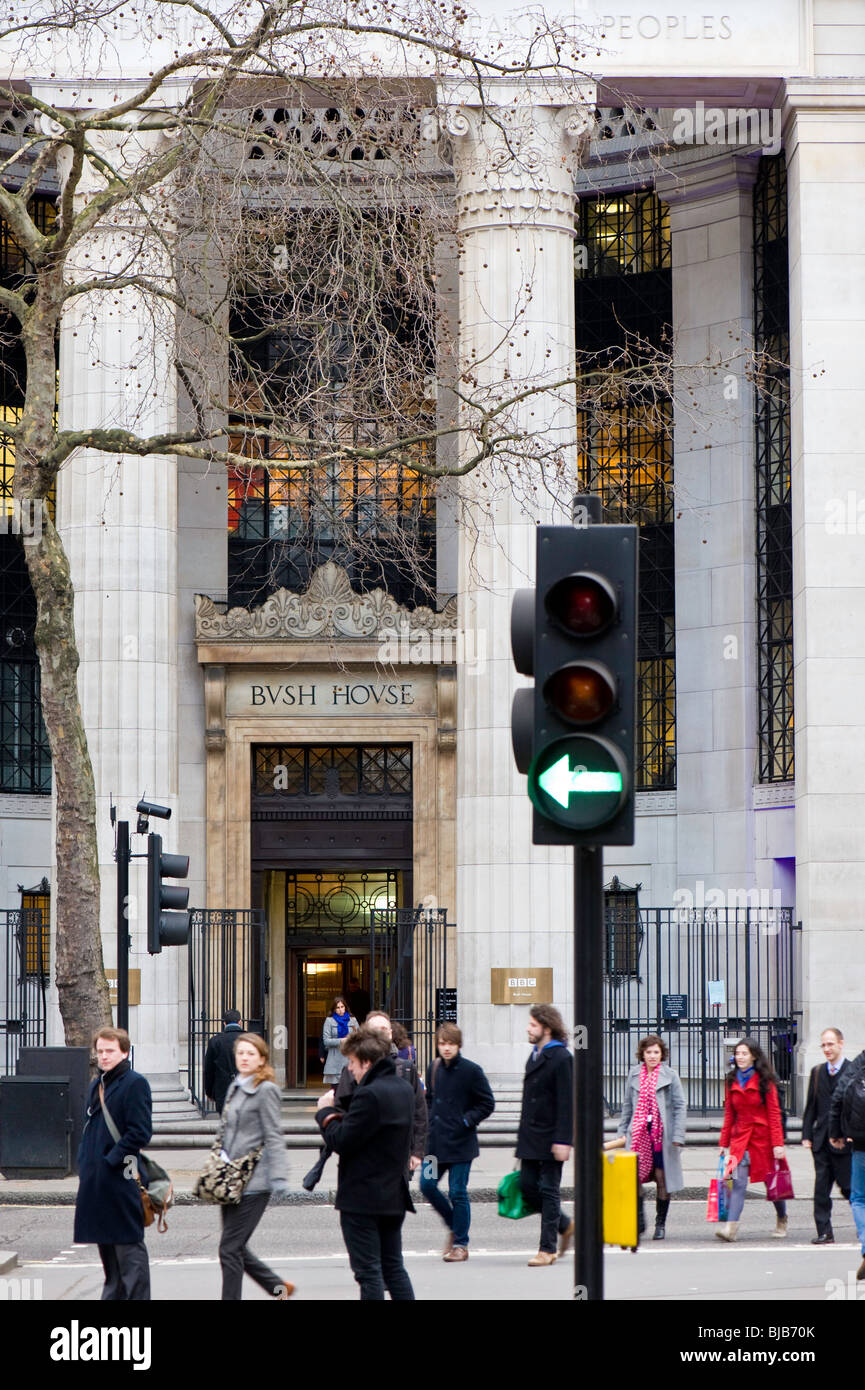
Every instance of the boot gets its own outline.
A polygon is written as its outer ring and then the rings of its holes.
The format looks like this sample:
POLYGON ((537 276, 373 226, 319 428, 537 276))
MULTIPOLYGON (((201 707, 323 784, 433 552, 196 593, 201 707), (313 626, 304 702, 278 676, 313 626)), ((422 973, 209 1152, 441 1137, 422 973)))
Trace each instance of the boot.
POLYGON ((658 1199, 656 1202, 656 1220, 653 1238, 656 1241, 665 1239, 665 1227, 666 1219, 670 1204, 670 1198, 658 1199))
POLYGON ((739 1221, 727 1221, 729 1222, 719 1224, 716 1234, 716 1238, 728 1242, 732 1242, 736 1240, 739 1225, 739 1221))
POLYGON ((641 1197, 638 1202, 638 1235, 645 1234, 646 1226, 644 1202, 641 1197))
POLYGON ((783 1238, 787 1236, 788 1220, 786 1216, 776 1215, 776 1227, 772 1234, 773 1238, 783 1238))

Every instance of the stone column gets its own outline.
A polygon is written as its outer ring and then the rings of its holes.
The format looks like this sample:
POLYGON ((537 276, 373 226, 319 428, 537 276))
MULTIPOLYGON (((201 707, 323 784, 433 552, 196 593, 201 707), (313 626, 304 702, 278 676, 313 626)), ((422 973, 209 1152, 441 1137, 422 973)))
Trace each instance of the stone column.
POLYGON ((756 754, 755 458, 753 390, 745 374, 753 319, 752 200, 758 160, 727 151, 686 164, 656 182, 657 194, 671 206, 674 348, 676 360, 674 448, 676 603, 676 654, 678 887, 694 894, 699 905, 711 889, 744 895, 756 885, 752 795, 756 754))
POLYGON ((818 1059, 819 1031, 835 1022, 858 1049, 865 1025, 865 986, 861 969, 850 966, 862 961, 865 887, 865 462, 862 422, 865 409, 862 345, 865 328, 865 247, 862 236, 865 202, 862 151, 865 140, 865 84, 861 81, 788 81, 784 124, 788 177, 791 392, 791 474, 794 604, 794 679, 797 914, 803 925, 802 959, 804 1068, 818 1059))
MULTIPOLYGON (((109 803, 113 797, 120 817, 131 821, 133 851, 143 851, 147 842, 135 836, 135 806, 142 794, 175 810, 173 821, 152 823, 169 851, 185 849, 177 840, 178 747, 177 742, 177 466, 173 456, 132 457, 81 449, 62 469, 58 489, 58 527, 69 557, 76 595, 76 630, 80 655, 79 690, 95 777, 102 891, 101 912, 106 966, 116 964, 116 885, 109 803)), ((171 302, 129 288, 77 296, 70 300, 61 330, 59 416, 61 429, 122 427, 144 437, 176 428, 175 311, 171 302)), ((141 1004, 129 1010, 136 1067, 148 1074, 178 1074, 178 987, 186 968, 186 950, 174 948, 152 958, 146 952, 146 877, 140 860, 130 868, 130 968, 141 970, 141 1004)), ((76 282, 126 270, 173 288, 169 225, 158 192, 147 202, 163 235, 152 235, 143 212, 125 205, 108 226, 103 224, 74 247, 68 273, 76 282)), ((166 136, 156 132, 146 135, 104 135, 105 153, 116 169, 132 171, 139 160, 154 157, 166 136)), ((81 208, 105 182, 88 166, 78 191, 77 206, 81 208)))
MULTIPOLYGON (((510 715, 513 692, 522 681, 513 670, 509 640, 510 605, 515 589, 534 585, 536 521, 568 521, 568 512, 555 508, 543 481, 560 468, 557 482, 564 497, 576 490, 575 395, 572 388, 530 397, 513 411, 512 424, 531 438, 526 454, 536 450, 544 459, 483 466, 463 488, 459 571, 460 625, 481 634, 486 661, 458 670, 457 897, 459 1011, 471 1056, 497 1078, 523 1072, 527 1007, 490 1004, 490 967, 554 967, 554 1001, 571 1023, 572 859, 570 850, 533 848, 526 780, 515 770, 510 743, 510 715)), ((485 387, 509 388, 572 376, 575 362, 574 303, 574 167, 587 121, 575 108, 515 106, 485 112, 463 108, 451 116, 449 128, 454 139, 460 257, 460 357, 464 371, 485 387)), ((463 457, 474 444, 463 438, 463 457)))

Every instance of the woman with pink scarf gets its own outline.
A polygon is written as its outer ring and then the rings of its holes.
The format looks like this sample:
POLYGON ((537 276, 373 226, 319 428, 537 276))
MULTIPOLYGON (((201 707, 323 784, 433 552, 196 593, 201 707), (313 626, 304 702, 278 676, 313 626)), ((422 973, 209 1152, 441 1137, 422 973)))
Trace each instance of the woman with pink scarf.
POLYGON ((641 1040, 637 1049, 637 1062, 628 1075, 618 1133, 627 1136, 627 1147, 638 1155, 638 1178, 641 1185, 639 1216, 639 1231, 645 1231, 641 1184, 652 1181, 656 1183, 656 1221, 653 1240, 665 1239, 665 1227, 671 1196, 684 1186, 680 1154, 685 1142, 686 1104, 679 1075, 665 1063, 669 1051, 659 1035, 648 1035, 641 1040))

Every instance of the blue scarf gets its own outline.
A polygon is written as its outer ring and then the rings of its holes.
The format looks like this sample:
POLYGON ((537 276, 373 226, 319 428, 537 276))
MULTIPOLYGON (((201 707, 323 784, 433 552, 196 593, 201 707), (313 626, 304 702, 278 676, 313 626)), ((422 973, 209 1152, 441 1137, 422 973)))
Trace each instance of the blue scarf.
POLYGON ((744 1090, 747 1082, 754 1073, 754 1067, 753 1065, 743 1070, 743 1069, 737 1067, 737 1079, 744 1090))
POLYGON ((348 1036, 351 1019, 350 1013, 347 1009, 342 1015, 338 1015, 335 1011, 332 1016, 337 1026, 338 1037, 341 1039, 348 1036))

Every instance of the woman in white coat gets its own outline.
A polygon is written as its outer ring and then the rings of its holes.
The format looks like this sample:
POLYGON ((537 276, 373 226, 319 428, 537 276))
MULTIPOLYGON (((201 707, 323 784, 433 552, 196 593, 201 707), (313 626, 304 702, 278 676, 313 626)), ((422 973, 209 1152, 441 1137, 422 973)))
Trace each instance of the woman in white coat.
MULTIPOLYGON (((672 1195, 684 1186, 681 1158, 686 1132, 686 1103, 679 1075, 665 1063, 669 1052, 659 1035, 649 1035, 640 1040, 637 1050, 637 1063, 628 1074, 618 1133, 626 1136, 627 1147, 638 1155, 638 1177, 640 1184, 650 1181, 656 1182, 656 1221, 653 1239, 664 1240, 666 1220, 672 1195)), ((641 1185, 639 1216, 640 1233, 645 1229, 641 1185)))

